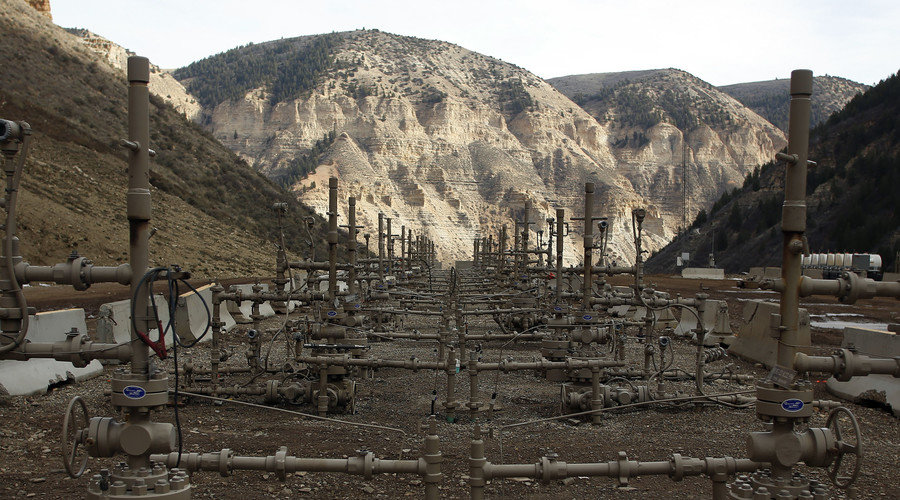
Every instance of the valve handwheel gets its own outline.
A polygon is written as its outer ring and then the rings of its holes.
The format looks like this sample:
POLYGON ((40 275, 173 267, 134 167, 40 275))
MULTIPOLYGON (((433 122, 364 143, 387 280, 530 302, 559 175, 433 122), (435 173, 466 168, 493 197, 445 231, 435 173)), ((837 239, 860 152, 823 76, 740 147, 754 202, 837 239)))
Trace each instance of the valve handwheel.
POLYGON ((836 440, 837 456, 828 468, 828 472, 833 484, 839 488, 845 489, 855 482, 858 477, 860 469, 862 452, 862 437, 858 421, 850 410, 845 407, 837 407, 830 412, 826 422, 826 427, 831 430, 836 440), (855 455, 855 460, 852 466, 852 473, 848 476, 838 476, 845 453, 855 455), (843 429, 840 418, 843 414, 848 418, 853 436, 853 441, 845 440, 843 435, 847 430, 843 429))
POLYGON ((615 384, 619 387, 627 386, 632 392, 635 396, 638 395, 639 391, 632 381, 624 377, 618 376, 610 378, 606 381, 606 385, 611 386, 615 384))
POLYGON ((77 460, 78 448, 82 441, 83 432, 89 425, 89 414, 84 400, 79 396, 75 396, 69 403, 65 412, 62 424, 62 451, 63 464, 70 477, 78 478, 85 472, 87 463, 88 455, 85 451, 79 463, 77 460))

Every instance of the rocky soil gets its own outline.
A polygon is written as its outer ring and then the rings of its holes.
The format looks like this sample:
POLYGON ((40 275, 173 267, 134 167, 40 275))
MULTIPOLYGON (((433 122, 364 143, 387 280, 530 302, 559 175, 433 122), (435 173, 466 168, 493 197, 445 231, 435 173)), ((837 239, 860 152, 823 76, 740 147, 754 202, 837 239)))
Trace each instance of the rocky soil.
MULTIPOLYGON (((630 459, 667 460, 675 452, 690 456, 744 456, 746 432, 763 429, 752 409, 735 410, 719 407, 609 411, 600 427, 567 418, 499 432, 502 425, 558 415, 559 386, 529 373, 484 376, 481 388, 485 399, 495 390, 505 410, 473 418, 463 413, 454 424, 437 414, 444 464, 441 494, 443 498, 467 498, 468 453, 473 420, 494 433, 486 438, 486 455, 493 463, 533 463, 550 450, 569 463, 615 460, 617 451, 625 451, 630 459)), ((186 452, 208 452, 227 447, 246 455, 271 455, 284 444, 292 455, 311 457, 347 457, 363 447, 382 458, 415 458, 422 452, 420 426, 431 414, 432 390, 436 388, 439 402, 444 394, 444 378, 425 371, 419 373, 382 369, 371 379, 359 380, 358 414, 335 416, 340 420, 389 426, 404 432, 364 429, 227 402, 221 405, 195 399, 179 408, 186 452)), ((7 398, 0 403, 0 417, 5 423, 0 435, 0 497, 70 498, 84 494, 85 480, 68 479, 61 466, 58 441, 62 410, 71 396, 84 396, 93 415, 111 415, 105 376, 84 383, 58 386, 45 395, 25 398, 7 398)), ((418 477, 374 477, 371 481, 337 474, 295 474, 280 484, 271 473, 237 472, 234 477, 224 479, 213 473, 194 474, 195 498, 262 498, 266 497, 355 498, 421 497, 424 489, 418 477)), ((627 488, 618 488, 612 480, 597 478, 545 484, 529 480, 493 481, 485 491, 490 498, 710 498, 710 483, 707 479, 689 478, 678 484, 663 476, 633 479, 627 488)), ((846 403, 862 422, 865 454, 859 485, 859 498, 898 498, 900 491, 895 476, 900 450, 900 422, 885 410, 846 403)), ((733 326, 737 326, 740 299, 760 298, 758 291, 736 289, 732 281, 704 282, 656 276, 650 279, 663 289, 688 295, 701 291, 729 302, 733 326)), ((371 356, 396 359, 434 357, 432 345, 401 341, 372 344, 371 356)), ((884 320, 899 311, 895 301, 874 301, 841 308, 870 320, 884 320)), ((503 349, 502 356, 525 360, 537 356, 538 344, 525 343, 503 349)), ((817 330, 813 341, 825 352, 839 342, 838 335, 817 330)), ((714 365, 731 364, 736 371, 763 376, 765 371, 734 358, 714 365)), ((692 347, 680 342, 675 346, 677 363, 689 368, 692 347)), ((33 301, 65 300, 64 294, 41 290, 33 301)), ((813 312, 835 309, 831 301, 811 301, 806 304, 813 312)), ((501 356, 497 345, 484 345, 482 359, 494 360, 501 356)), ((431 322, 409 319, 404 326, 432 332, 431 322)), ((90 473, 111 465, 114 461, 90 459, 90 473)), ((710 391, 750 388, 728 383, 711 384, 710 391)), ((245 333, 237 329, 228 336, 229 344, 239 344, 245 333)), ((156 414, 160 420, 173 422, 172 407, 156 414)), ((493 324, 483 323, 470 327, 473 332, 497 329, 493 324)), ((192 355, 197 362, 203 364, 208 352, 202 347, 192 355)), ((817 411, 810 425, 823 425, 826 413, 817 411)), ((243 364, 241 347, 228 363, 243 364)), ((825 482, 823 471, 800 469, 825 482)), ((312 412, 307 406, 283 406, 291 411, 312 412)), ((273 317, 265 326, 276 329, 283 319, 273 317)), ((467 377, 463 377, 458 394, 467 394, 467 377)), ((234 376, 233 383, 246 383, 247 377, 234 376)), ((689 391, 690 387, 672 383, 671 388, 689 391)), ((637 344, 628 356, 640 356, 637 344)), ((830 398, 821 388, 816 397, 830 398)))

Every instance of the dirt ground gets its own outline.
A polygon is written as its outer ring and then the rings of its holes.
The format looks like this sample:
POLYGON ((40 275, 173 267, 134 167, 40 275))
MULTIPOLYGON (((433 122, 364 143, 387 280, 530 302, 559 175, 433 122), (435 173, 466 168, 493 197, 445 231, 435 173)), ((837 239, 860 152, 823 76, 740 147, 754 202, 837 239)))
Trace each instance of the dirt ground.
MULTIPOLYGON (((468 498, 468 458, 473 422, 477 421, 485 431, 486 458, 493 463, 533 463, 552 450, 566 463, 615 461, 620 450, 635 460, 668 460, 674 452, 691 457, 744 456, 747 432, 764 429, 752 408, 736 410, 718 406, 609 411, 598 427, 581 420, 565 419, 500 431, 504 425, 559 415, 559 385, 528 371, 505 374, 488 373, 481 377, 481 395, 487 400, 494 391, 504 410, 473 417, 463 412, 454 423, 439 411, 436 417, 444 460, 441 493, 443 498, 468 498)), ((381 368, 371 379, 359 379, 356 415, 334 415, 339 420, 395 427, 404 432, 364 429, 231 403, 219 404, 195 399, 180 407, 185 452, 213 452, 227 447, 242 455, 273 455, 280 446, 287 446, 289 454, 304 457, 346 458, 364 447, 380 458, 418 458, 422 448, 421 424, 429 418, 435 388, 438 410, 445 391, 445 374, 381 368)), ((105 376, 81 383, 61 385, 40 396, 0 399, 0 497, 82 498, 89 475, 114 464, 115 459, 91 459, 85 477, 73 481, 63 470, 60 455, 60 425, 64 407, 75 394, 85 398, 92 416, 114 416, 107 398, 109 366, 105 376)), ((228 479, 207 471, 192 475, 196 498, 261 498, 265 497, 364 498, 422 497, 425 490, 417 476, 376 476, 367 481, 358 476, 318 473, 294 474, 281 484, 273 474, 239 471, 228 479)), ((618 488, 613 480, 604 478, 577 478, 570 484, 511 479, 490 482, 485 493, 492 498, 711 498, 711 483, 706 478, 688 478, 678 484, 667 477, 633 478, 627 488, 618 488)), ((862 424, 864 455, 858 485, 860 498, 900 498, 900 482, 896 472, 900 462, 900 422, 884 409, 847 403, 862 424)), ((735 281, 699 281, 653 275, 649 280, 662 290, 689 296, 700 291, 727 301, 734 330, 740 324, 741 299, 776 299, 773 293, 735 288, 735 281)), ((81 306, 92 312, 103 302, 124 298, 122 290, 95 288, 83 295, 57 286, 28 290, 30 303, 42 309, 81 306)), ((820 315, 838 310, 855 321, 898 322, 900 301, 878 299, 847 306, 826 298, 804 301, 811 314, 820 315)), ((435 359, 433 343, 407 341, 371 343, 370 356, 388 359, 435 359)), ((525 342, 503 348, 502 357, 525 361, 539 358, 539 343, 525 342)), ((813 341, 825 353, 840 343, 840 331, 814 328, 813 341)), ((765 370, 732 357, 711 366, 712 371, 730 365, 735 372, 764 376, 765 370)), ((675 342, 676 365, 692 369, 694 347, 684 341, 675 342)), ((436 330, 435 321, 410 318, 404 327, 426 333, 436 330)), ((753 388, 729 382, 712 382, 706 390, 720 392, 753 388)), ((501 355, 497 343, 483 345, 482 360, 496 361, 501 355)), ((495 324, 487 319, 471 323, 470 333, 498 330, 495 324)), ((458 379, 457 396, 465 401, 468 391, 468 377, 464 371, 458 379)), ((196 347, 189 356, 200 365, 209 358, 207 347, 196 347)), ((691 383, 671 382, 666 389, 693 395, 691 383)), ((628 355, 635 365, 640 365, 642 345, 631 344, 628 355)), ((237 347, 228 364, 245 365, 244 347, 237 347)), ((228 334, 229 344, 239 345, 246 332, 239 327, 228 334)), ((828 484, 824 470, 800 467, 806 474, 828 484)), ((157 420, 174 422, 174 411, 171 406, 155 414, 157 420)), ((823 426, 827 412, 817 411, 809 426, 823 426)), ((262 324, 263 328, 277 328, 282 319, 275 317, 262 324)), ((282 405, 285 409, 313 413, 313 407, 282 405)), ((248 375, 234 375, 227 384, 244 384, 248 375)), ((821 387, 816 388, 817 398, 832 399, 821 387)), ((261 398, 245 398, 248 402, 262 403, 261 398)))

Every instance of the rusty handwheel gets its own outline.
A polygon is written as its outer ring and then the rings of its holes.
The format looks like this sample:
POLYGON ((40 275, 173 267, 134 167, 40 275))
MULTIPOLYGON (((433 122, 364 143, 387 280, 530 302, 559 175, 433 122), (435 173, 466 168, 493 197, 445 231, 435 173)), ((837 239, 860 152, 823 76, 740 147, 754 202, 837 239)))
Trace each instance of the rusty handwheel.
POLYGON ((79 396, 75 396, 69 403, 65 412, 62 423, 61 441, 62 447, 61 451, 64 467, 71 478, 78 478, 85 472, 88 458, 87 451, 83 450, 84 454, 79 463, 77 459, 79 446, 83 441, 84 430, 88 427, 90 418, 84 400, 79 396), (78 413, 80 407, 80 422, 78 413))
POLYGON ((859 475, 862 453, 862 437, 858 421, 850 410, 845 407, 837 407, 830 412, 826 421, 826 427, 831 430, 836 441, 837 456, 828 469, 829 476, 834 485, 839 488, 845 489, 855 482, 859 475), (845 453, 855 455, 855 459, 849 476, 838 476, 845 453), (845 416, 849 419, 854 441, 849 441, 845 439, 840 417, 845 416))

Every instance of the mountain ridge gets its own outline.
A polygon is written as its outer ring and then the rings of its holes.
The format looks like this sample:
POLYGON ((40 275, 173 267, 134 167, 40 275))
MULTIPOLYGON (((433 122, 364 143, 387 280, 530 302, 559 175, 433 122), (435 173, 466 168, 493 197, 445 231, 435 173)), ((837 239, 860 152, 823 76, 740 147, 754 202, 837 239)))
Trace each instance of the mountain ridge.
MULTIPOLYGON (((734 97, 787 133, 788 118, 787 111, 789 101, 789 79, 771 80, 733 84, 717 87, 722 91, 734 97)), ((823 122, 833 113, 838 111, 857 94, 871 87, 844 78, 827 75, 820 75, 813 78, 813 94, 811 108, 811 121, 813 126, 823 122)))
MULTIPOLYGON (((891 268, 900 249, 900 200, 894 191, 900 180, 900 128, 895 117, 900 111, 900 76, 895 74, 847 102, 846 107, 811 129, 809 158, 818 164, 809 171, 807 182, 807 235, 811 252, 880 253, 886 270, 891 268)), ((715 245, 717 263, 728 272, 744 271, 751 266, 779 265, 781 250, 781 207, 783 200, 783 168, 771 161, 748 176, 741 188, 725 194, 714 204, 710 213, 697 218, 689 232, 680 236, 647 261, 647 269, 654 272, 674 271, 675 255, 685 251, 693 255, 692 265, 702 265, 711 248, 715 245)))
MULTIPOLYGON (((521 210, 521 201, 531 199, 535 208, 532 221, 553 217, 555 207, 566 208, 569 214, 580 215, 584 181, 593 180, 598 186, 598 198, 614 225, 612 252, 619 261, 631 261, 630 209, 640 207, 648 209, 648 247, 657 248, 673 236, 680 218, 680 189, 676 189, 674 158, 680 159, 682 134, 663 123, 648 133, 648 143, 617 156, 610 126, 601 123, 546 82, 526 70, 447 42, 394 35, 372 30, 323 35, 340 37, 333 63, 312 76, 317 81, 294 98, 273 101, 273 76, 253 80, 261 84, 237 97, 204 108, 202 123, 214 136, 271 178, 288 178, 293 170, 305 174, 319 166, 342 178, 342 195, 357 195, 362 220, 372 223, 379 210, 438 240, 440 257, 446 262, 466 257, 474 237, 496 231, 503 224, 512 225, 510 214, 521 210), (325 141, 332 133, 334 141, 321 148, 325 141)), ((709 128, 693 129, 687 140, 692 156, 705 158, 694 170, 699 193, 689 208, 693 212, 710 203, 723 189, 740 182, 745 174, 783 144, 783 134, 760 118, 743 131, 735 131, 724 138, 709 128), (726 161, 712 160, 719 153, 726 161)), ((236 49, 203 60, 210 67, 269 51, 263 62, 287 56, 299 39, 285 39, 236 49)), ((322 210, 324 204, 322 186, 309 178, 294 185, 300 199, 322 210)), ((189 66, 174 72, 188 88, 198 85, 197 77, 215 81, 214 72, 204 76, 189 66)), ((578 255, 567 255, 568 262, 577 262, 578 255)), ((253 68, 260 62, 246 61, 253 68)))

